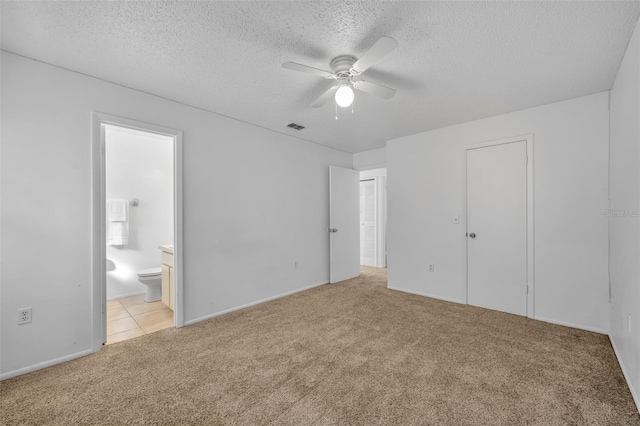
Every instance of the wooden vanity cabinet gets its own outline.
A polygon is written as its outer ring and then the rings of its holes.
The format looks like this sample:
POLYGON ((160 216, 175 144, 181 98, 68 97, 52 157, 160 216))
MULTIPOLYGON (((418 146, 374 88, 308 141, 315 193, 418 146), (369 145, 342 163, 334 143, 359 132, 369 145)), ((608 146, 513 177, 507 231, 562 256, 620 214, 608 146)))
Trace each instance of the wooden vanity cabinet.
POLYGON ((166 305, 172 310, 174 309, 174 279, 173 272, 174 262, 174 258, 173 254, 162 251, 162 302, 166 305))

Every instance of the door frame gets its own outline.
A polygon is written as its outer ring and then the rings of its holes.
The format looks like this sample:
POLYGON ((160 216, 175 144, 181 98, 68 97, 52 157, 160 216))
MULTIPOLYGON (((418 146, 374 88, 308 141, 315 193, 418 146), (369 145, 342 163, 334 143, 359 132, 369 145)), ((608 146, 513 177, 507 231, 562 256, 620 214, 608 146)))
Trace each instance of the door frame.
POLYGON ((465 303, 468 304, 468 287, 469 283, 468 270, 468 239, 465 234, 469 232, 468 228, 467 211, 467 152, 470 150, 518 142, 526 141, 527 161, 527 198, 527 233, 526 237, 527 243, 526 251, 527 255, 527 306, 526 317, 531 318, 535 318, 535 280, 534 267, 535 263, 534 218, 534 134, 528 134, 524 135, 482 142, 462 146, 462 206, 464 225, 461 236, 464 240, 464 245, 465 249, 463 254, 464 258, 465 278, 466 282, 465 289, 465 303))
POLYGON ((183 173, 182 165, 183 151, 183 135, 181 131, 144 122, 94 111, 91 118, 92 136, 91 144, 92 156, 92 178, 91 187, 92 209, 92 255, 91 313, 92 323, 92 352, 98 352, 106 341, 106 199, 105 134, 103 124, 113 125, 168 136, 173 138, 173 159, 174 237, 174 295, 175 299, 174 314, 174 326, 178 328, 184 326, 183 296, 184 292, 183 271, 183 173))

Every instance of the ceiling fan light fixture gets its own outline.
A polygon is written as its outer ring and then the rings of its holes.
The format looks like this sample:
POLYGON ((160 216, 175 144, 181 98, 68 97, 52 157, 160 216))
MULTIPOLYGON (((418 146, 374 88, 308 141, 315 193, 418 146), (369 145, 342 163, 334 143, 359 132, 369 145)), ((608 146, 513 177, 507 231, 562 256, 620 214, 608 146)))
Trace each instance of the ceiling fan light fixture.
POLYGON ((358 77, 369 68, 395 49, 398 44, 392 37, 382 36, 373 46, 358 59, 349 55, 341 55, 334 58, 331 62, 331 71, 327 71, 294 62, 287 62, 282 64, 283 68, 299 72, 310 74, 330 80, 336 80, 339 85, 333 85, 324 92, 316 101, 311 104, 311 108, 317 108, 322 106, 334 95, 336 103, 336 117, 337 115, 337 106, 345 108, 353 105, 355 95, 354 90, 365 92, 386 100, 394 96, 396 90, 388 87, 358 79, 353 82, 353 77, 358 77))
POLYGON ((335 94, 335 100, 338 106, 343 108, 348 107, 353 103, 354 97, 354 92, 352 88, 348 84, 344 84, 339 87, 335 94))

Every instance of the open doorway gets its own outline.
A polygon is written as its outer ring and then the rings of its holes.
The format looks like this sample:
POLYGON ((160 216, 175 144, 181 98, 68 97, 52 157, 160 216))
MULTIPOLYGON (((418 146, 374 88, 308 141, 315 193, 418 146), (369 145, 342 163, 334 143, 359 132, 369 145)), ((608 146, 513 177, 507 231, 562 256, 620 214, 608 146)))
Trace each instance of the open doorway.
POLYGON ((93 304, 93 350, 97 352, 103 344, 114 343, 154 332, 164 328, 183 325, 182 300, 181 222, 181 132, 94 112, 93 128, 94 132, 93 219, 93 261, 94 265, 93 304))
POLYGON ((363 266, 369 266, 381 268, 386 268, 387 264, 386 236, 387 232, 386 210, 387 192, 387 172, 386 168, 380 168, 360 172, 360 264, 363 266))
POLYGON ((107 309, 106 313, 107 345, 154 332, 174 325, 172 297, 173 287, 172 279, 174 226, 173 213, 173 137, 114 125, 104 125, 105 140, 106 255, 107 259, 106 282, 107 309))

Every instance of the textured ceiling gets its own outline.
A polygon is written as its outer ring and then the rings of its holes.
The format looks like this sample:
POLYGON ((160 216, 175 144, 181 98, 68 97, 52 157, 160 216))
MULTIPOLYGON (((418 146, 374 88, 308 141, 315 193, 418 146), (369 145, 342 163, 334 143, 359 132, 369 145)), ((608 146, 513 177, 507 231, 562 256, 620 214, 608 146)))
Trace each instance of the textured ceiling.
POLYGON ((610 88, 640 12, 640 2, 403 2, 399 1, 333 2, 314 1, 300 2, 198 2, 124 1, 52 2, 2 1, 2 46, 4 50, 191 105, 348 152, 359 152, 385 146, 386 140, 431 129, 603 91, 610 88), (325 79, 280 68, 282 63, 292 61, 328 70, 332 58, 343 53, 359 57, 383 35, 395 38, 400 47, 364 73, 361 78, 399 90, 395 97, 386 101, 357 92, 352 115, 350 109, 340 109, 337 122, 333 101, 315 110, 308 106, 333 83, 325 79), (299 132, 285 126, 292 121, 307 127, 299 132))

